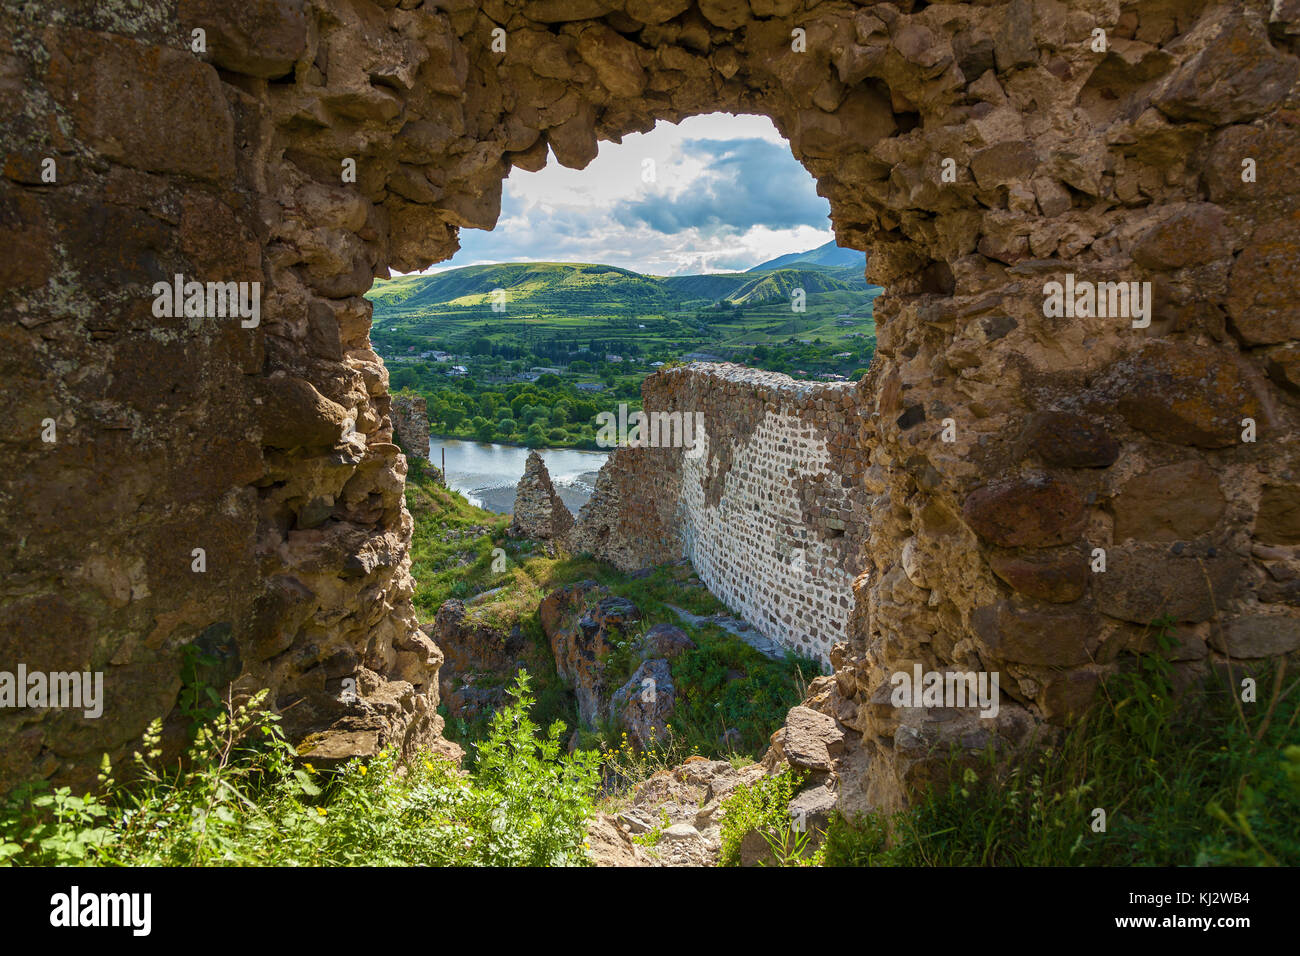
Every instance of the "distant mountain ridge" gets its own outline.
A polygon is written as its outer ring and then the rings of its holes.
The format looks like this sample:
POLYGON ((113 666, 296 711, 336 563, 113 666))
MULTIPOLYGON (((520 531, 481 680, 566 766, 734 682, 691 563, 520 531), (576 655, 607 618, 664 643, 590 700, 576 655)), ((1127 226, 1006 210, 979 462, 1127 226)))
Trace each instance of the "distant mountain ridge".
POLYGON ((842 269, 852 267, 857 268, 860 272, 865 269, 866 257, 864 252, 840 247, 833 240, 810 251, 783 255, 753 267, 746 272, 753 273, 788 268, 811 268, 842 269))
POLYGON ((384 314, 416 313, 436 309, 477 309, 491 304, 494 291, 502 288, 513 307, 531 303, 537 306, 560 306, 579 297, 590 306, 603 306, 613 311, 676 308, 688 304, 728 301, 735 305, 759 305, 789 298, 795 287, 810 293, 867 290, 863 275, 865 255, 854 250, 842 250, 832 242, 813 250, 781 256, 741 273, 723 273, 677 276, 650 276, 617 266, 583 263, 528 262, 467 266, 427 275, 411 275, 378 282, 367 295, 384 314))

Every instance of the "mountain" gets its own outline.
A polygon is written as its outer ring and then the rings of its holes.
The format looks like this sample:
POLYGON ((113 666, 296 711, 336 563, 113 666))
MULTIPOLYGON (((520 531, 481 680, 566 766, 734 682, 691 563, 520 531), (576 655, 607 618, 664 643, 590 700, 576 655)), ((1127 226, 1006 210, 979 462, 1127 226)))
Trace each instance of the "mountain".
POLYGON ((866 260, 865 253, 856 250, 840 248, 833 240, 817 248, 804 252, 787 254, 760 264, 748 270, 750 274, 784 268, 811 268, 840 269, 848 267, 856 268, 860 277, 865 267, 866 260))
POLYGON ((433 274, 404 276, 377 283, 368 295, 380 314, 388 318, 446 312, 490 313, 494 291, 503 290, 510 311, 539 311, 635 315, 707 306, 726 300, 735 305, 758 305, 788 299, 795 288, 803 288, 807 294, 867 290, 860 267, 831 265, 846 251, 821 249, 800 255, 821 260, 798 259, 796 267, 773 267, 745 272, 660 277, 644 275, 624 268, 598 264, 533 262, 468 266, 433 274))
POLYGON ((387 313, 417 313, 447 309, 481 309, 492 306, 494 290, 504 289, 507 302, 517 305, 527 302, 540 306, 560 306, 579 300, 589 307, 606 305, 617 310, 628 307, 642 308, 668 306, 677 298, 660 280, 618 267, 596 264, 531 262, 469 266, 434 274, 405 276, 377 283, 367 296, 387 313))
POLYGON ((716 302, 728 297, 752 280, 746 273, 714 273, 708 274, 664 277, 660 280, 669 291, 684 301, 697 301, 716 302))
POLYGON ((789 301, 794 290, 801 288, 806 294, 849 290, 849 285, 826 272, 807 269, 782 268, 768 271, 757 276, 730 294, 727 299, 737 305, 755 305, 778 301, 789 301))

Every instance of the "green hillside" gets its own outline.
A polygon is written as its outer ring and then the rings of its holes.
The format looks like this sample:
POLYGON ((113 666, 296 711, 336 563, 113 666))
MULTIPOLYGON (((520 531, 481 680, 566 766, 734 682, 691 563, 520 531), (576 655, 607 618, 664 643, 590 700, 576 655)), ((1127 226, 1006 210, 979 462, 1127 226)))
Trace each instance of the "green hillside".
POLYGON ((471 266, 434 274, 406 276, 377 283, 368 297, 387 314, 397 315, 427 312, 432 309, 492 310, 494 290, 503 290, 506 309, 528 305, 564 306, 577 303, 619 310, 650 305, 667 305, 673 297, 658 280, 628 270, 606 265, 537 262, 471 266))
POLYGON ((823 292, 848 291, 849 286, 826 272, 804 269, 780 269, 761 274, 736 290, 726 298, 737 304, 766 304, 774 302, 789 303, 796 289, 803 289, 806 295, 823 292))
POLYGON ((834 256, 822 256, 829 263, 753 272, 657 277, 603 264, 534 262, 471 266, 380 281, 366 294, 375 307, 371 341, 388 366, 392 389, 414 389, 427 396, 433 432, 446 436, 542 445, 594 447, 595 415, 625 402, 636 406, 644 377, 668 362, 697 360, 738 362, 807 379, 860 376, 873 355, 875 336, 872 304, 879 289, 866 285, 861 266, 834 265, 834 256), (802 311, 793 309, 798 288, 804 291, 802 311))

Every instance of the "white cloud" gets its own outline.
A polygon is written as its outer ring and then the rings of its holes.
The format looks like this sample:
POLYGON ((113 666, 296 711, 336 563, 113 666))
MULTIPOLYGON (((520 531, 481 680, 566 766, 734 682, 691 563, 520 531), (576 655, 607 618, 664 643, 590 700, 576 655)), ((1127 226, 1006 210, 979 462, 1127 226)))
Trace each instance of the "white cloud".
POLYGON ((742 270, 779 255, 814 248, 832 239, 827 203, 815 195, 812 178, 790 154, 788 146, 767 117, 711 114, 687 119, 677 125, 661 123, 651 133, 627 135, 621 144, 601 143, 599 154, 584 171, 564 168, 551 156, 548 166, 535 174, 515 169, 504 183, 502 215, 494 231, 460 230, 461 250, 450 260, 429 268, 431 272, 474 264, 528 260, 599 262, 661 275, 742 270), (646 160, 653 161, 653 182, 645 181, 646 160))

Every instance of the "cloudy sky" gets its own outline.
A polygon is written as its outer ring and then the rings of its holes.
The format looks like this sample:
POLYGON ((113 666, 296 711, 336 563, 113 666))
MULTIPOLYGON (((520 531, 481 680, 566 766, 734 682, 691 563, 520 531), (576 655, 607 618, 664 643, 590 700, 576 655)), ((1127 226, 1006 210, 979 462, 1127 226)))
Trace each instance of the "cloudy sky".
POLYGON ((651 133, 626 135, 622 144, 601 143, 598 157, 584 170, 564 169, 551 155, 546 168, 534 174, 515 168, 504 184, 502 214, 494 231, 461 229, 461 249, 453 259, 433 266, 429 272, 474 264, 530 260, 600 262, 660 275, 742 270, 779 255, 814 248, 832 239, 827 201, 816 194, 814 180, 793 157, 787 144, 766 117, 714 114, 690 118, 676 125, 661 122, 651 133))

